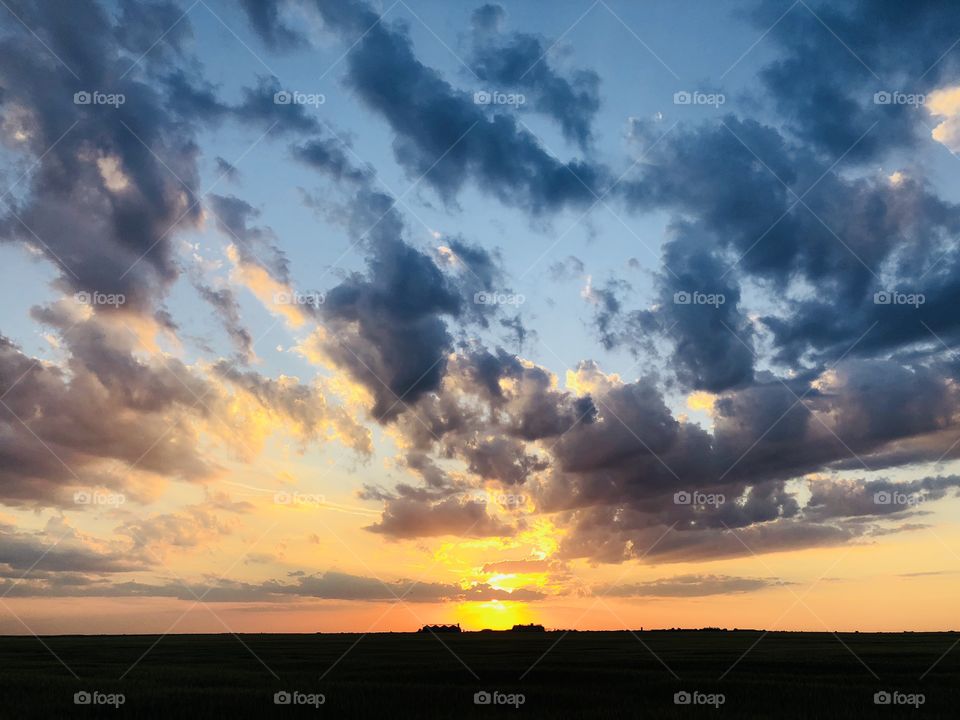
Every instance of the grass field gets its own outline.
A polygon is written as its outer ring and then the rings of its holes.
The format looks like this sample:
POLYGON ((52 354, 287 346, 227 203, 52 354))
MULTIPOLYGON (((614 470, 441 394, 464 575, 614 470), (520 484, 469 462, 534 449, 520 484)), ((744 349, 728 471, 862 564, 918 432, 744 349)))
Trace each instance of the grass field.
POLYGON ((347 718, 469 718, 515 716, 562 718, 727 717, 765 718, 960 717, 960 644, 960 634, 843 634, 686 631, 641 632, 512 633, 319 635, 191 635, 145 636, 0 637, 0 718, 119 717, 152 718, 240 718, 305 716, 347 718), (74 705, 74 692, 123 693, 121 707, 74 705), (277 691, 324 695, 320 707, 273 704, 277 691), (875 705, 874 694, 883 691, 923 695, 923 705, 875 705), (676 705, 676 692, 723 694, 723 704, 676 705), (512 696, 513 705, 476 705, 473 696, 481 691, 512 696))

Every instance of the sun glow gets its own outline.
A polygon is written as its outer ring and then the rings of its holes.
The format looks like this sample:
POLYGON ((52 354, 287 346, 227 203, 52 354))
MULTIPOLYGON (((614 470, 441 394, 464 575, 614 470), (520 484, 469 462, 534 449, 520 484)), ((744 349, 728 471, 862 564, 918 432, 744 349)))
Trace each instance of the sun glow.
POLYGON ((526 624, 534 621, 534 614, 527 603, 495 600, 487 602, 464 602, 457 605, 456 612, 457 621, 467 630, 476 630, 487 629, 500 630, 509 629, 516 624, 526 624))

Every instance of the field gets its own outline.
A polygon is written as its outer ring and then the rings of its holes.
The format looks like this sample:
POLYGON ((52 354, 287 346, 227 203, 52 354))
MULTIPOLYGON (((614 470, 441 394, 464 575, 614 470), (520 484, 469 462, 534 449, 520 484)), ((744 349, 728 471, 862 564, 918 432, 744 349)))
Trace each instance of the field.
POLYGON ((118 717, 149 718, 249 718, 303 716, 347 718, 469 718, 517 716, 561 718, 726 717, 765 718, 957 717, 960 703, 960 647, 957 633, 875 634, 781 633, 702 631, 627 632, 410 634, 220 635, 125 636, 0 637, 0 718, 118 717), (82 691, 124 695, 123 705, 74 705, 74 694, 82 691), (300 692, 299 701, 325 699, 322 705, 275 705, 277 691, 300 692), (497 693, 498 704, 475 705, 476 692, 497 693), (874 695, 887 690, 895 700, 891 705, 875 705, 874 695), (673 698, 677 692, 690 692, 693 703, 679 706, 673 698))

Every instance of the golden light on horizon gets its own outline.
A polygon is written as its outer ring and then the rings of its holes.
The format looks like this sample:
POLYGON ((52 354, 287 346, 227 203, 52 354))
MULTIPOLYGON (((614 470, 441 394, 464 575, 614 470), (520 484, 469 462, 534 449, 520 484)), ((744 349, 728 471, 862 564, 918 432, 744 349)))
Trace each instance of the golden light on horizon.
POLYGON ((502 630, 509 629, 516 624, 524 624, 532 622, 535 614, 527 603, 511 601, 494 600, 485 602, 472 601, 459 603, 456 608, 456 619, 465 630, 478 630, 485 629, 502 630))

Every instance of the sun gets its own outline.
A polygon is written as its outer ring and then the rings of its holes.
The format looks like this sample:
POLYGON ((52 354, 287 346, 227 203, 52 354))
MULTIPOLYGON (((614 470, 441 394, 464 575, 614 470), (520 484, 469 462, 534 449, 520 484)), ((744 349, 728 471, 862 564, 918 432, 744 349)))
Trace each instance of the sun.
POLYGON ((481 602, 463 602, 458 604, 456 611, 457 620, 466 630, 475 630, 488 629, 499 630, 510 629, 513 625, 531 623, 534 619, 534 613, 526 602, 492 600, 481 602))

